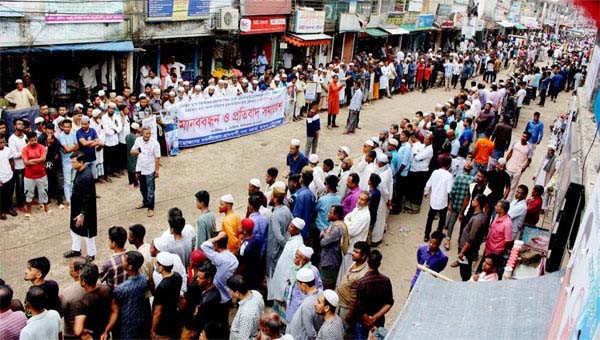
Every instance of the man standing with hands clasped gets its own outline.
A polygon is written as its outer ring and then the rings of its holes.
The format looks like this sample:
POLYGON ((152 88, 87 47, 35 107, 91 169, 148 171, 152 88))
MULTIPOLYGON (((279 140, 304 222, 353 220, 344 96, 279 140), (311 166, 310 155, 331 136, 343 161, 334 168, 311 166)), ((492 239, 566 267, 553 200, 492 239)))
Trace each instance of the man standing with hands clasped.
POLYGON ((97 215, 96 198, 95 181, 93 177, 91 169, 85 164, 85 155, 79 151, 71 153, 71 165, 76 174, 73 182, 72 193, 72 199, 70 219, 70 225, 72 241, 71 250, 63 254, 67 258, 81 256, 81 251, 80 238, 83 237, 86 242, 88 261, 94 261, 96 253, 96 247, 95 238, 97 234, 97 215))
POLYGON ((136 172, 139 174, 140 190, 143 202, 135 208, 140 209, 147 208, 147 216, 151 218, 154 214, 155 192, 155 179, 159 177, 160 158, 161 156, 159 143, 155 139, 151 139, 151 131, 149 127, 142 127, 142 136, 137 138, 131 150, 131 155, 137 156, 136 172))

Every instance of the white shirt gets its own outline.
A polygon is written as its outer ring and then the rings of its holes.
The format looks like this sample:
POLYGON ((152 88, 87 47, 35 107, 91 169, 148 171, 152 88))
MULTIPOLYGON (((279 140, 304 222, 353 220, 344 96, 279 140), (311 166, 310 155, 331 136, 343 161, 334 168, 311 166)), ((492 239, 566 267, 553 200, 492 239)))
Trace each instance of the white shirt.
POLYGON ((117 146, 119 143, 119 134, 122 130, 121 122, 119 116, 114 113, 111 118, 108 113, 102 116, 102 125, 105 132, 105 145, 109 147, 117 146))
POLYGON ((169 73, 171 69, 171 68, 175 68, 175 73, 176 73, 178 78, 182 77, 181 76, 181 72, 185 71, 185 65, 179 62, 175 61, 174 63, 171 63, 166 66, 169 68, 169 73))
POLYGON ((82 79, 85 88, 93 88, 97 86, 96 73, 97 70, 99 70, 99 65, 94 65, 90 67, 84 66, 83 66, 79 73, 79 75, 82 79))
POLYGON ((424 144, 419 143, 415 143, 412 148, 413 155, 414 155, 411 163, 410 172, 421 172, 429 170, 429 164, 433 155, 433 150, 432 145, 424 146, 424 144))
POLYGON ((61 318, 57 311, 53 310, 47 310, 37 315, 33 316, 27 321, 27 325, 20 331, 20 340, 36 340, 40 339, 49 340, 58 339, 59 334, 61 331, 61 318))
POLYGON ((11 180, 13 176, 13 172, 11 168, 9 160, 13 158, 12 152, 10 148, 5 146, 0 152, 0 183, 5 183, 11 180))
MULTIPOLYGON (((129 134, 131 130, 130 129, 130 121, 129 116, 125 115, 124 123, 120 133, 118 135, 119 143, 122 144, 126 144, 126 138, 129 134)), ((120 123, 124 122, 123 121, 122 116, 118 117, 120 123)))
POLYGON ((155 172, 155 164, 156 158, 160 158, 161 156, 159 143, 154 139, 150 138, 147 142, 141 137, 137 137, 132 148, 133 149, 139 149, 140 153, 137 159, 136 172, 141 172, 142 175, 149 175, 155 172))
POLYGON ((524 89, 520 89, 517 93, 517 107, 522 107, 524 98, 525 98, 526 94, 526 90, 524 89))
POLYGON ((349 107, 349 110, 360 111, 362 102, 362 92, 359 87, 354 93, 351 99, 349 107))
POLYGON ((431 208, 435 210, 440 210, 448 207, 448 196, 451 191, 453 183, 453 178, 452 174, 448 171, 444 169, 436 169, 432 174, 426 185, 424 190, 425 194, 431 193, 430 204, 431 208))
POLYGON ((344 222, 347 226, 349 239, 349 245, 348 249, 353 249, 356 242, 361 241, 366 241, 368 235, 370 220, 370 215, 368 206, 362 207, 357 206, 353 210, 344 217, 344 222))
POLYGON ((14 134, 9 137, 8 142, 9 146, 11 150, 14 161, 14 166, 15 170, 21 170, 25 168, 25 166, 21 156, 22 149, 24 148, 27 143, 26 138, 24 134, 20 137, 18 137, 14 134))
POLYGON ((527 211, 527 204, 525 199, 519 201, 516 199, 510 203, 510 208, 508 214, 512 222, 513 231, 513 235, 522 229, 522 228, 527 211))

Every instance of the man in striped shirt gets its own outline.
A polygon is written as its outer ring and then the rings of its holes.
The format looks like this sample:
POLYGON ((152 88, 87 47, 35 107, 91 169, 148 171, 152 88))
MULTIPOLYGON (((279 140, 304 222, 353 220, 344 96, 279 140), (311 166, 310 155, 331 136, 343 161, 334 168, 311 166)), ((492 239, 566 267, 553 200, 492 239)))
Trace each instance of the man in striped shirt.
POLYGON ((106 283, 110 288, 114 290, 116 286, 124 282, 127 278, 127 274, 123 267, 126 249, 124 247, 127 240, 127 232, 123 227, 117 226, 112 226, 108 231, 110 248, 114 253, 105 263, 103 266, 100 274, 101 282, 106 283))

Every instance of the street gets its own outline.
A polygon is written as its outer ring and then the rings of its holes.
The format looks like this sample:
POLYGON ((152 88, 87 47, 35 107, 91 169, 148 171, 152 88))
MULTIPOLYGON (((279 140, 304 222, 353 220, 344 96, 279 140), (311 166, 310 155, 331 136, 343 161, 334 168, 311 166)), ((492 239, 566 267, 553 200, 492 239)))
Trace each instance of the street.
MULTIPOLYGON (((98 253, 95 263, 101 266, 109 256, 107 229, 113 225, 128 226, 135 223, 142 223, 147 229, 146 242, 160 235, 168 226, 166 217, 168 208, 179 207, 183 211, 188 224, 196 225, 197 214, 194 193, 203 188, 211 194, 211 210, 217 214, 218 199, 222 194, 231 193, 236 201, 234 208, 241 215, 245 214, 248 182, 252 178, 259 177, 263 185, 267 167, 276 166, 282 174, 286 172, 285 160, 291 138, 300 138, 304 150, 305 132, 305 120, 241 138, 185 150, 179 156, 161 159, 160 179, 156 182, 156 215, 151 218, 146 217, 146 211, 134 209, 142 198, 138 190, 128 186, 126 175, 110 183, 97 185, 99 230, 97 240, 98 253)), ((0 223, 2 234, 0 241, 0 277, 13 287, 16 298, 24 299, 29 283, 22 279, 27 259, 46 255, 53 265, 47 279, 57 280, 61 287, 69 282, 68 261, 61 256, 63 252, 70 249, 71 240, 68 227, 69 210, 60 210, 54 203, 50 206, 54 214, 44 214, 41 209, 35 208, 30 221, 25 221, 22 215, 0 223)), ((342 135, 343 129, 328 130, 324 121, 326 114, 321 114, 321 132, 318 149, 319 159, 334 158, 341 145, 349 146, 352 158, 358 159, 363 141, 404 118, 413 118, 416 111, 432 111, 436 103, 444 103, 454 96, 456 91, 446 92, 441 88, 434 88, 425 93, 415 92, 382 99, 362 108, 360 116, 360 128, 355 135, 342 135)), ((416 247, 421 244, 428 207, 426 199, 419 214, 413 215, 403 213, 398 216, 391 216, 384 241, 379 247, 384 257, 382 272, 391 278, 394 290, 395 304, 386 318, 389 328, 406 300, 411 279, 415 271, 416 247)), ((517 140, 534 111, 540 111, 546 135, 548 127, 559 112, 566 109, 570 94, 561 92, 556 103, 547 100, 545 108, 539 108, 534 101, 522 111, 518 127, 513 130, 513 142, 517 140)), ((546 136, 534 154, 533 162, 521 179, 531 189, 533 175, 545 153, 548 138, 546 136)), ((447 267, 442 274, 460 281, 458 269, 447 267)), ((450 262, 455 259, 458 228, 455 229, 450 257, 450 262)), ((348 114, 347 107, 339 114, 338 123, 343 127, 348 114)), ((503 73, 497 79, 504 79, 507 75, 503 73)), ((218 225, 223 216, 218 216, 218 225)))

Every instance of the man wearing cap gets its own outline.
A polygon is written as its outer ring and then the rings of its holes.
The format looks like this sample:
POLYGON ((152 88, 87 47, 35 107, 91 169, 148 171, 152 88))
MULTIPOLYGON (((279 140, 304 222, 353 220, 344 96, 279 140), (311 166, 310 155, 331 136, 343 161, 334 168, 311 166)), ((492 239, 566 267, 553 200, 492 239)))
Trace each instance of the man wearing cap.
POLYGON ((309 164, 308 166, 312 169, 313 179, 310 184, 309 187, 310 190, 316 198, 317 198, 323 195, 326 189, 324 182, 324 172, 322 168, 318 166, 319 158, 317 154, 311 154, 308 159, 309 159, 309 164))
POLYGON ((316 313, 316 303, 321 291, 316 285, 315 276, 313 271, 307 268, 303 268, 298 271, 296 278, 297 284, 300 290, 305 296, 304 300, 294 315, 292 320, 286 329, 286 334, 290 334, 297 340, 309 340, 316 339, 317 334, 323 322, 323 318, 316 313))
POLYGON ((118 170, 119 153, 118 155, 119 135, 123 128, 121 120, 119 116, 115 114, 116 108, 116 104, 111 102, 107 106, 106 114, 102 116, 102 125, 105 135, 105 146, 104 150, 106 158, 106 175, 113 177, 121 177, 117 174, 118 170))
POLYGON ((134 143, 130 152, 132 156, 137 156, 136 170, 140 183, 140 190, 142 197, 142 203, 135 208, 139 209, 148 208, 147 216, 151 218, 154 214, 155 194, 155 179, 159 177, 160 157, 161 157, 160 146, 157 140, 151 138, 151 132, 149 127, 142 127, 142 136, 137 138, 134 143))
POLYGON ((221 197, 220 202, 219 209, 219 213, 223 213, 225 216, 221 226, 221 230, 228 236, 227 248, 232 253, 237 255, 239 248, 241 240, 241 236, 240 232, 241 226, 241 219, 239 215, 233 211, 234 197, 230 194, 226 194, 221 197))
POLYGON ((284 305, 286 300, 285 291, 288 284, 288 279, 294 264, 294 259, 296 251, 304 244, 302 237, 300 234, 305 227, 305 222, 300 218, 295 217, 288 226, 288 232, 290 236, 285 245, 278 260, 271 279, 268 283, 268 300, 274 300, 280 305, 284 305))
POLYGON ((34 105, 36 101, 34 97, 28 89, 24 87, 23 81, 20 79, 15 80, 16 89, 8 93, 4 97, 9 103, 13 105, 15 110, 19 110, 28 108, 34 105))
POLYGON ((298 276, 299 271, 305 268, 310 269, 313 273, 313 278, 318 289, 323 289, 323 285, 318 268, 313 265, 310 260, 314 253, 313 249, 311 247, 301 246, 296 252, 294 258, 294 265, 290 274, 289 275, 289 291, 286 302, 285 317, 288 323, 292 321, 293 317, 305 298, 304 294, 300 291, 299 284, 297 284, 298 276))
POLYGON ((286 163, 289 167, 289 174, 301 174, 302 168, 308 165, 308 159, 303 153, 299 151, 300 145, 300 140, 296 139, 292 139, 290 143, 290 148, 287 157, 286 163))
POLYGON ((386 225, 389 209, 393 195, 393 191, 394 187, 392 171, 388 164, 388 155, 383 153, 377 156, 377 164, 378 168, 373 172, 379 175, 381 182, 378 188, 381 192, 381 196, 377 211, 377 217, 372 232, 372 239, 371 241, 374 246, 381 242, 386 225))
POLYGON ((286 193, 286 185, 282 182, 275 182, 273 185, 273 190, 270 204, 273 208, 273 212, 269 220, 268 236, 267 240, 266 257, 266 274, 267 278, 271 278, 281 254, 286 244, 287 230, 293 217, 288 207, 283 204, 286 193))
POLYGON ((160 275, 162 279, 157 286, 154 295, 151 332, 151 338, 175 338, 179 337, 181 329, 179 323, 178 308, 180 297, 180 290, 182 286, 183 278, 179 273, 173 271, 174 262, 176 255, 165 252, 157 253, 156 270, 160 275))
POLYGON ((316 302, 315 309, 317 314, 323 317, 323 323, 318 332, 316 339, 319 340, 344 340, 344 329, 342 319, 335 313, 339 303, 339 299, 338 294, 334 291, 329 289, 324 291, 319 296, 316 302))

